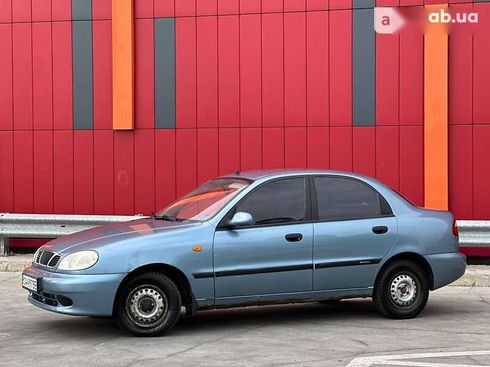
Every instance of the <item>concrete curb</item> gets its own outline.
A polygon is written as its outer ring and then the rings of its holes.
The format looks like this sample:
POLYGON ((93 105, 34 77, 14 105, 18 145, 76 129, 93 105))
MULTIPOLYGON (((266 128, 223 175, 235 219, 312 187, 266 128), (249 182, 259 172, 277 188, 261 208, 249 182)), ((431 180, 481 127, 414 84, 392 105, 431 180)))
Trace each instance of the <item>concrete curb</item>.
MULTIPOLYGON (((490 266, 480 265, 469 265, 464 276, 455 282, 451 284, 451 286, 482 287, 490 287, 490 266)), ((15 256, 0 257, 0 272, 21 272, 27 267, 31 265, 32 255, 13 255, 15 256)))

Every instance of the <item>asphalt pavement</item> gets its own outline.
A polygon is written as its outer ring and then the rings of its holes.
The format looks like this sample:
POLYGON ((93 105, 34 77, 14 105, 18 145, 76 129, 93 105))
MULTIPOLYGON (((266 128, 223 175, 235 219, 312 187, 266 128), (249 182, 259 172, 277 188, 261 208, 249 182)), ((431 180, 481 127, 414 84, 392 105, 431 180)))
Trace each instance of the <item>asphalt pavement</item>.
POLYGON ((171 333, 164 337, 154 338, 136 338, 128 336, 109 319, 64 316, 40 310, 26 302, 27 292, 20 288, 20 273, 0 272, 0 366, 167 366, 307 366, 421 366, 490 366, 490 287, 447 287, 431 293, 427 308, 418 318, 410 320, 392 320, 384 318, 376 312, 370 300, 358 299, 343 301, 337 306, 322 305, 317 303, 244 308, 201 312, 194 316, 182 318, 171 333))

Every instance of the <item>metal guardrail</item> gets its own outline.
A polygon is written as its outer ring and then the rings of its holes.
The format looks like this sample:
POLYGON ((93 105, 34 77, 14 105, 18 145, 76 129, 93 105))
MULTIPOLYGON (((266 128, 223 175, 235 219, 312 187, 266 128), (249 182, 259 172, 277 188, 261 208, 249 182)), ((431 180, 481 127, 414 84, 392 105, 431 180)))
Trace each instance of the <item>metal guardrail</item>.
POLYGON ((465 220, 457 221, 457 225, 459 233, 459 243, 460 247, 485 247, 490 249, 490 221, 465 220))
POLYGON ((55 238, 70 234, 101 225, 121 222, 144 218, 142 215, 132 216, 114 216, 92 215, 68 215, 18 214, 0 213, 0 256, 5 256, 9 254, 9 238, 55 238))

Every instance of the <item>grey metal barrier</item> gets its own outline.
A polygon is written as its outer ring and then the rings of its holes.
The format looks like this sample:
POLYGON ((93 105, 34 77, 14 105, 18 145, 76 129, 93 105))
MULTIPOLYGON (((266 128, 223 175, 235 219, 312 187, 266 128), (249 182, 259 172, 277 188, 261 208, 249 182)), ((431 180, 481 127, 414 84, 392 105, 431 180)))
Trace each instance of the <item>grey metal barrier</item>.
POLYGON ((490 249, 490 221, 466 220, 457 221, 457 225, 459 233, 459 243, 460 247, 485 247, 490 249))
POLYGON ((145 217, 140 215, 134 216, 115 216, 93 215, 82 215, 20 214, 0 213, 0 256, 6 256, 10 254, 9 245, 9 238, 55 238, 70 234, 101 225, 121 222, 144 218, 145 217))

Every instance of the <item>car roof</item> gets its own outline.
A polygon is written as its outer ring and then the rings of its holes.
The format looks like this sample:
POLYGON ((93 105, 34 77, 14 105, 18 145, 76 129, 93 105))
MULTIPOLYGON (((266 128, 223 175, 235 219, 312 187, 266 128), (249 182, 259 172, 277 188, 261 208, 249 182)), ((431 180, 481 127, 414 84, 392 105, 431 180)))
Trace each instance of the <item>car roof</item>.
POLYGON ((338 175, 357 178, 367 181, 373 180, 373 178, 359 174, 356 174, 351 172, 332 170, 325 170, 303 169, 269 169, 265 170, 258 170, 242 171, 238 171, 234 173, 221 176, 222 177, 236 177, 253 180, 270 179, 298 175, 338 175))

